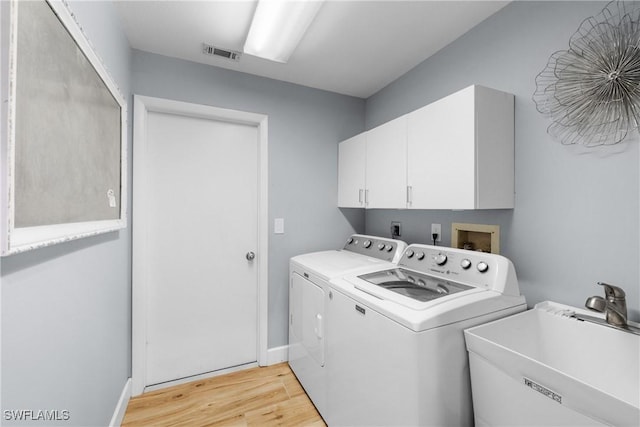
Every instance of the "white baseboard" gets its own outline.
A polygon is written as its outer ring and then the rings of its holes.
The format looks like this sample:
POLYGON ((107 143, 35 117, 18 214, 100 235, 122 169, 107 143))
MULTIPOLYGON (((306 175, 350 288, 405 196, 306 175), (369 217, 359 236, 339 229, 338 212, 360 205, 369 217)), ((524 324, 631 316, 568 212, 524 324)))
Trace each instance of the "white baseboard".
MULTIPOLYGON (((147 392, 200 379, 204 379, 248 368, 253 366, 249 364, 213 372, 186 378, 166 383, 145 387, 142 392, 147 392)), ((130 377, 125 386, 111 421, 110 427, 117 427, 121 425, 127 406, 128 402, 132 395, 132 381, 130 377)), ((267 349, 267 361, 266 366, 272 365, 288 361, 288 345, 281 346, 267 349)), ((254 367, 258 364, 253 364, 254 367)))
POLYGON ((109 424, 110 427, 120 427, 124 418, 127 407, 132 394, 132 382, 131 378, 128 378, 125 384, 115 409, 111 420, 109 424))
POLYGON ((288 345, 277 347, 267 349, 267 366, 288 361, 288 345))
POLYGON ((144 388, 143 393, 150 392, 191 382, 203 380, 247 369, 253 368, 259 365, 255 362, 251 363, 235 366, 201 374, 178 379, 158 384, 147 386, 144 388))

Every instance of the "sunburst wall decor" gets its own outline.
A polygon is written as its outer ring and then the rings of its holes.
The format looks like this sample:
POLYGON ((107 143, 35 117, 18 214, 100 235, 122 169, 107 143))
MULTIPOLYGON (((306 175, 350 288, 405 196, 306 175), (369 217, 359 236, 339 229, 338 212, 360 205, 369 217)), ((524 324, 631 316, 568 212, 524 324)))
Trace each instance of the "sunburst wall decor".
POLYGON ((578 144, 593 146, 615 144, 625 139, 629 133, 638 129, 640 122, 640 2, 628 2, 612 1, 597 15, 585 19, 570 40, 568 50, 558 51, 552 54, 545 69, 536 76, 536 90, 533 96, 538 111, 552 120, 547 132, 563 144, 578 144))

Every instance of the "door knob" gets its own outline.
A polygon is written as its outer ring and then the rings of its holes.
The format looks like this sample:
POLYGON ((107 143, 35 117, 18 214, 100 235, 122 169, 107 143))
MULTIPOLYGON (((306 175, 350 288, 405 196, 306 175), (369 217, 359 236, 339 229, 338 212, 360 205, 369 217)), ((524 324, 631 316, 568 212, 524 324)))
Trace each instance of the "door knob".
POLYGON ((255 259, 255 253, 250 251, 246 255, 246 259, 249 261, 251 261, 255 259))

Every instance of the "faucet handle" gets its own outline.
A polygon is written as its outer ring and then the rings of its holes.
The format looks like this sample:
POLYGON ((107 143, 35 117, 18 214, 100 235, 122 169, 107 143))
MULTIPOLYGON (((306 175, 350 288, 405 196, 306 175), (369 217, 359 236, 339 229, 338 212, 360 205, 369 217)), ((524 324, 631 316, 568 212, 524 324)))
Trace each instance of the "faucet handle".
POLYGON ((605 294, 607 298, 608 299, 625 299, 626 294, 622 288, 602 282, 597 282, 597 284, 604 287, 605 294))

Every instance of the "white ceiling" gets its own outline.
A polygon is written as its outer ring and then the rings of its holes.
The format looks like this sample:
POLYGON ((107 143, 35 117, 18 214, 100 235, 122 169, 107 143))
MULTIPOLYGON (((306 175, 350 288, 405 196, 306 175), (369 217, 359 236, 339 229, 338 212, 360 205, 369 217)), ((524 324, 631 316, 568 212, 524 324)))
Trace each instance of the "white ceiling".
POLYGON ((136 49, 289 82, 348 95, 366 98, 378 91, 506 5, 509 1, 404 1, 400 0, 380 1, 327 0, 321 9, 287 64, 276 63, 245 54, 236 62, 202 54, 202 42, 241 52, 255 7, 255 0, 168 1, 164 0, 121 1, 115 3, 131 46, 136 49))

